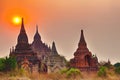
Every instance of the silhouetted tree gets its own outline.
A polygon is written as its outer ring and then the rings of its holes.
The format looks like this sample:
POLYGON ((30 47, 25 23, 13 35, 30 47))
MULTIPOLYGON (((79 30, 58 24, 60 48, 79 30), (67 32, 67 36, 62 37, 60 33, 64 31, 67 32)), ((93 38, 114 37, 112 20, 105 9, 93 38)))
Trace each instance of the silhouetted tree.
POLYGON ((10 58, 6 57, 5 62, 5 69, 6 71, 10 71, 15 69, 17 65, 17 62, 15 58, 13 57, 8 57, 10 58))
POLYGON ((13 57, 7 57, 5 58, 0 58, 0 71, 10 71, 15 69, 17 65, 17 62, 15 58, 13 57))
POLYGON ((115 62, 114 67, 120 67, 120 63, 118 63, 120 62, 116 63, 115 62))

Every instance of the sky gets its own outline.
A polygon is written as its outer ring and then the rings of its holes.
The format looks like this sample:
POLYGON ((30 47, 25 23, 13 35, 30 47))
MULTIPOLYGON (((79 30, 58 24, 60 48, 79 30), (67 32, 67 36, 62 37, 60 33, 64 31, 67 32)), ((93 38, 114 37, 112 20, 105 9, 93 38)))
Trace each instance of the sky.
POLYGON ((10 49, 12 46, 16 46, 17 40, 18 35, 20 30, 20 25, 16 25, 12 23, 12 18, 17 15, 18 16, 23 17, 25 22, 25 28, 29 39, 29 43, 32 43, 33 39, 36 30, 36 26, 37 24, 39 28, 39 32, 42 38, 42 41, 46 43, 51 46, 53 41, 55 41, 57 49, 59 54, 65 56, 68 60, 74 57, 73 55, 77 48, 78 48, 78 44, 80 37, 80 33, 81 29, 83 29, 86 42, 87 42, 88 48, 92 53, 97 55, 99 61, 106 61, 109 59, 113 64, 117 62, 120 62, 120 14, 120 0, 0 0, 0 57, 4 57, 9 55, 10 49))

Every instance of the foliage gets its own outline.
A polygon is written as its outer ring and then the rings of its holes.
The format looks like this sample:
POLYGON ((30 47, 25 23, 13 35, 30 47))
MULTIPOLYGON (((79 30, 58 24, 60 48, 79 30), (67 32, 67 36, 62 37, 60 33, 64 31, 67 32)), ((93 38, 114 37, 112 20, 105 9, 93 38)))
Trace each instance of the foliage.
POLYGON ((20 76, 24 76, 26 72, 25 71, 23 68, 19 68, 17 71, 17 74, 20 76))
POLYGON ((5 59, 4 58, 0 58, 0 71, 4 70, 5 66, 4 61, 5 63, 5 59))
POLYGON ((13 57, 8 57, 10 58, 7 57, 5 58, 0 58, 0 71, 11 71, 15 69, 17 65, 17 62, 15 58, 13 57))
POLYGON ((101 66, 98 72, 98 76, 101 77, 106 77, 107 75, 107 67, 103 66, 101 66))
POLYGON ((67 73, 68 76, 73 76, 76 77, 74 76, 80 74, 80 70, 79 69, 71 68, 67 73))
POLYGON ((64 69, 60 72, 63 74, 66 74, 68 78, 69 77, 74 77, 75 79, 76 76, 81 74, 80 70, 75 68, 71 68, 69 69, 64 69))
POLYGON ((115 73, 120 74, 120 63, 119 62, 115 64, 114 65, 115 69, 115 73))
POLYGON ((107 63, 102 66, 109 68, 107 69, 110 69, 112 65, 111 65, 107 63))
POLYGON ((8 71, 14 70, 16 68, 17 64, 16 59, 13 57, 8 57, 10 58, 6 57, 5 64, 5 69, 8 71))
POLYGON ((68 69, 66 68, 64 69, 63 69, 59 72, 62 74, 67 73, 68 69))
POLYGON ((115 68, 115 73, 120 74, 120 66, 118 67, 115 68))
POLYGON ((114 67, 120 67, 120 63, 118 63, 120 62, 116 63, 115 62, 114 67))

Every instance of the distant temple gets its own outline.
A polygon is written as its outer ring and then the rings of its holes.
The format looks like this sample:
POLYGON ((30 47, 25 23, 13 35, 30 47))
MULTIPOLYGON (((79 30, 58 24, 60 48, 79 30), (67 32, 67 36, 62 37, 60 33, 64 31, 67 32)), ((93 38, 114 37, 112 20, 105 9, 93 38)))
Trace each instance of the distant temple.
POLYGON ((56 72, 62 69, 66 66, 65 63, 65 58, 59 55, 57 52, 55 45, 55 43, 53 43, 52 48, 51 50, 50 45, 48 48, 48 45, 47 45, 41 41, 41 37, 38 31, 38 26, 36 26, 36 32, 34 36, 34 40, 33 40, 32 44, 30 44, 28 43, 28 39, 24 26, 24 22, 22 18, 22 20, 21 29, 19 35, 18 34, 17 45, 16 45, 14 50, 14 46, 11 50, 10 48, 10 55, 8 56, 16 57, 17 62, 19 67, 21 67, 32 72, 46 72, 44 73, 56 72))
POLYGON ((74 54, 74 58, 70 60, 70 66, 76 68, 80 69, 82 71, 97 71, 98 69, 98 58, 94 55, 92 55, 92 54, 87 47, 87 45, 84 37, 83 30, 81 30, 81 35, 80 40, 78 46, 78 48, 74 54))
POLYGON ((52 47, 52 51, 49 57, 47 62, 48 68, 48 73, 55 72, 57 72, 65 68, 66 68, 66 62, 65 64, 66 61, 64 57, 59 55, 56 49, 55 42, 53 42, 52 47))

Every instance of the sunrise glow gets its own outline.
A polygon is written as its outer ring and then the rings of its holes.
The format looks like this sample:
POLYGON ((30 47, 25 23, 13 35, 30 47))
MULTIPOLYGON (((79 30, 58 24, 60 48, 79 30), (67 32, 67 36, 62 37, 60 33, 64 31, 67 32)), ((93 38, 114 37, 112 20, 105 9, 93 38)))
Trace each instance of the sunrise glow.
POLYGON ((21 17, 17 16, 15 16, 14 18, 13 16, 13 21, 12 22, 17 25, 21 23, 21 17))

